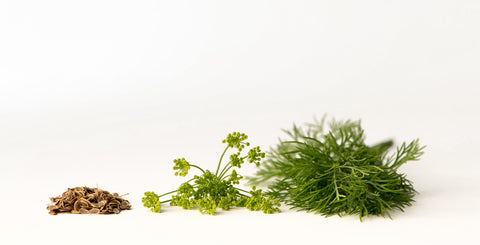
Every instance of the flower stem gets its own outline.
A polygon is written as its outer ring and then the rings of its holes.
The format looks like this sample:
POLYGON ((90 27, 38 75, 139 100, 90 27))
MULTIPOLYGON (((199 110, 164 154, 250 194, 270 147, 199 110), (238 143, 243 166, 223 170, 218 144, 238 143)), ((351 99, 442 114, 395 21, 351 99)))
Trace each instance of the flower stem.
POLYGON ((233 167, 230 162, 224 167, 224 168, 220 174, 221 175, 217 178, 222 179, 224 176, 228 171, 229 170, 233 167))
POLYGON ((194 167, 200 170, 201 171, 203 172, 201 173, 205 173, 205 171, 203 169, 196 165, 190 164, 189 165, 189 166, 194 167))
POLYGON ((221 165, 221 163, 225 154, 229 147, 227 146, 223 152, 219 160, 218 165, 216 170, 215 175, 217 175, 221 165))

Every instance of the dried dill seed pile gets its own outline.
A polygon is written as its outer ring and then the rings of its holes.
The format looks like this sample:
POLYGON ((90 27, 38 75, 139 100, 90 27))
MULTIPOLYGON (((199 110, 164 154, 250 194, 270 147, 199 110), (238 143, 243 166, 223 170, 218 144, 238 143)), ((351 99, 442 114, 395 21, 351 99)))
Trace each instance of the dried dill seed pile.
POLYGON ((60 196, 49 198, 53 202, 46 209, 50 211, 49 214, 55 215, 59 213, 88 214, 117 214, 124 210, 128 210, 132 207, 129 202, 121 197, 116 193, 112 194, 108 192, 97 188, 79 187, 70 188, 60 196))

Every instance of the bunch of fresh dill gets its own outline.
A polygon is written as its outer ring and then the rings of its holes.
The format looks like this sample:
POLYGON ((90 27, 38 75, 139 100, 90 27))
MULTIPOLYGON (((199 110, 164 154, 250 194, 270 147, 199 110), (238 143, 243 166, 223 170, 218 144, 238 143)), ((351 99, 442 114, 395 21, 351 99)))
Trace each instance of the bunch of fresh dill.
POLYGON ((326 216, 358 214, 361 221, 364 216, 374 215, 391 217, 390 212, 396 209, 402 210, 406 206, 411 205, 415 192, 411 182, 404 175, 397 172, 398 168, 408 161, 416 161, 423 153, 424 146, 420 146, 417 138, 408 144, 404 143, 391 154, 386 151, 393 145, 393 141, 386 141, 373 146, 366 146, 364 132, 359 121, 338 121, 332 120, 329 124, 329 131, 325 132, 325 116, 322 121, 311 124, 307 124, 305 129, 294 125, 292 130, 284 130, 292 140, 280 141, 277 146, 268 153, 268 158, 250 182, 256 184, 269 180, 274 182, 269 187, 269 194, 297 209, 321 214, 326 216))
POLYGON ((245 147, 249 147, 251 143, 247 142, 248 136, 242 133, 234 132, 226 136, 222 142, 227 144, 219 160, 215 173, 190 163, 183 158, 175 159, 174 164, 175 175, 186 176, 191 168, 195 168, 201 172, 201 175, 194 175, 194 177, 182 184, 175 190, 159 195, 152 192, 145 192, 145 196, 142 199, 144 206, 150 208, 154 212, 161 212, 161 203, 169 203, 173 206, 179 206, 185 209, 190 209, 197 207, 201 213, 210 214, 215 214, 217 207, 223 210, 227 210, 233 207, 244 207, 252 211, 261 210, 265 213, 272 213, 280 211, 278 207, 280 205, 274 197, 267 195, 261 190, 254 187, 249 191, 244 190, 236 187, 242 177, 232 168, 240 168, 245 161, 259 166, 261 159, 265 157, 265 153, 260 150, 260 147, 251 147, 246 154, 242 154, 245 147), (222 167, 222 163, 226 153, 230 148, 237 151, 229 156, 229 161, 222 167), (170 199, 162 201, 159 199, 170 194, 173 194, 170 199))

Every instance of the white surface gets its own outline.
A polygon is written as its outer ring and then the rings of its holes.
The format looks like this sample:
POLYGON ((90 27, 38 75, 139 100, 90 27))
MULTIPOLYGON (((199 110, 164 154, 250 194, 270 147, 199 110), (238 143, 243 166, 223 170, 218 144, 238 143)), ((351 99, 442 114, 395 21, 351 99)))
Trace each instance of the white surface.
POLYGON ((24 1, 2 0, 0 4, 0 183, 1 189, 0 244, 143 244, 187 244, 267 244, 346 243, 365 244, 462 244, 475 242, 480 212, 480 190, 478 153, 480 92, 480 2, 467 0, 435 1, 80 1, 24 1), (360 223, 357 217, 331 218, 285 210, 281 214, 267 215, 240 209, 211 216, 164 206, 165 213, 155 215, 142 207, 140 199, 144 191, 166 192, 179 185, 183 179, 173 176, 172 159, 182 157, 208 168, 215 168, 215 162, 223 148, 220 140, 231 131, 242 131, 249 135, 252 143, 261 145, 265 149, 276 143, 282 128, 289 128, 293 122, 302 123, 326 113, 339 119, 361 119, 370 143, 393 137, 398 143, 416 138, 428 146, 422 160, 401 168, 414 183, 418 191, 417 202, 404 213, 394 213, 394 219, 372 218, 360 223), (47 215, 48 197, 58 195, 69 187, 97 185, 104 189, 128 195, 134 209, 116 216, 47 215))

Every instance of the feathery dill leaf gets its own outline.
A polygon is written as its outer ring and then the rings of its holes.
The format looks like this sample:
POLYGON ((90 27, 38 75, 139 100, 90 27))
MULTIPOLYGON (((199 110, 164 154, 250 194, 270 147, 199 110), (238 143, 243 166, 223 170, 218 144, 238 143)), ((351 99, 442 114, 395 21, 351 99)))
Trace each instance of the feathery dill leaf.
POLYGON ((239 188, 235 187, 243 177, 236 172, 233 168, 240 168, 245 161, 253 163, 258 167, 261 161, 265 156, 258 146, 250 148, 247 154, 241 154, 243 149, 251 144, 247 142, 248 136, 242 133, 232 132, 221 142, 227 144, 219 160, 217 168, 215 172, 205 170, 198 166, 189 163, 184 158, 174 159, 174 165, 175 175, 185 177, 189 172, 192 167, 198 169, 202 173, 200 176, 196 175, 191 179, 180 185, 176 190, 159 195, 152 192, 145 192, 145 196, 142 199, 144 206, 150 208, 152 212, 161 212, 161 204, 169 202, 171 206, 179 206, 185 209, 191 209, 197 206, 201 213, 214 215, 216 211, 217 207, 223 210, 227 210, 233 207, 244 207, 253 211, 261 210, 265 213, 269 213, 279 212, 279 203, 277 199, 254 187, 250 191, 246 191, 239 188), (226 153, 230 149, 236 150, 236 153, 231 154, 227 163, 221 166, 226 153), (173 193, 171 199, 160 201, 160 198, 173 193))
POLYGON ((325 116, 322 121, 309 124, 304 128, 294 125, 292 129, 283 131, 289 136, 290 140, 280 142, 268 152, 267 159, 262 165, 254 177, 250 178, 250 183, 257 184, 268 181, 274 181, 269 187, 269 194, 297 209, 321 214, 326 216, 337 215, 341 216, 346 215, 358 214, 361 220, 366 216, 373 215, 390 217, 390 212, 398 209, 402 211, 407 206, 411 205, 415 192, 412 184, 404 174, 396 173, 399 167, 409 161, 416 161, 423 153, 424 146, 420 146, 418 139, 414 140, 408 144, 404 143, 393 153, 389 155, 388 151, 393 145, 393 141, 389 140, 373 146, 366 146, 364 131, 361 127, 360 121, 338 121, 332 120, 329 124, 329 131, 325 133, 325 116))

